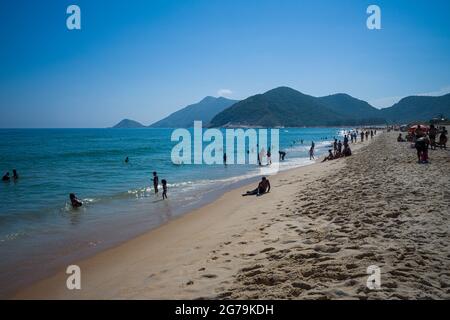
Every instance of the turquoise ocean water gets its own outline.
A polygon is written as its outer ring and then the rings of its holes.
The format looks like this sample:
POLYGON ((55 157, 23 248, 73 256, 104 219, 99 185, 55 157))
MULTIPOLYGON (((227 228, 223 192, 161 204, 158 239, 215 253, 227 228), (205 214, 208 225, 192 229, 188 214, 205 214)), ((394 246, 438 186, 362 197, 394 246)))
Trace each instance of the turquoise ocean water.
MULTIPOLYGON (((114 245, 160 225, 169 220, 214 199, 225 191, 240 184, 258 179, 260 169, 254 165, 176 165, 171 162, 170 153, 176 142, 171 142, 172 129, 0 129, 0 166, 1 174, 16 168, 20 177, 17 181, 0 183, 0 296, 4 296, 33 281, 61 269, 64 265, 114 245), (155 196, 152 187, 151 172, 157 171, 160 179, 169 180, 169 201, 162 201, 160 196, 155 196), (83 207, 75 210, 69 205, 68 196, 73 191, 84 203, 83 207), (128 155, 129 163, 123 161, 128 155)), ((281 170, 309 164, 308 150, 312 140, 316 142, 316 154, 325 154, 332 138, 341 136, 343 128, 280 128, 280 149, 287 152, 286 161, 282 163, 281 170)))

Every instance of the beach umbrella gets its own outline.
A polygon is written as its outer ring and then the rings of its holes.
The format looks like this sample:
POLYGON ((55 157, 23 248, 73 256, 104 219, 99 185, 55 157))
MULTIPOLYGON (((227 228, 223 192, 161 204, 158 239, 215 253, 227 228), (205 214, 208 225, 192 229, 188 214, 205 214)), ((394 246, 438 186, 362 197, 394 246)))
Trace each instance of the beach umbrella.
MULTIPOLYGON (((414 125, 410 127, 409 130, 411 132, 415 132, 419 125, 414 125)), ((427 131, 429 130, 429 126, 425 125, 420 125, 420 126, 423 131, 427 131)))

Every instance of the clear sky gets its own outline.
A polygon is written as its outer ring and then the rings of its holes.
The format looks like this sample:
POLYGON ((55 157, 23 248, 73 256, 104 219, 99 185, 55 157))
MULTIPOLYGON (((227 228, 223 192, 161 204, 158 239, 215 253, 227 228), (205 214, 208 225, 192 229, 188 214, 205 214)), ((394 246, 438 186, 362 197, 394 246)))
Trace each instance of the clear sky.
POLYGON ((378 107, 390 105, 401 97, 414 94, 442 94, 450 91, 450 1, 394 0, 383 1, 345 0, 340 1, 262 0, 69 0, 0 0, 0 127, 110 127, 123 118, 131 118, 149 124, 188 104, 196 102, 208 95, 225 95, 237 100, 283 85, 317 96, 343 92, 368 101, 378 107), (372 3, 381 7, 382 30, 369 30, 366 26, 366 9, 372 3), (81 30, 66 29, 66 9, 71 3, 81 7, 81 30))

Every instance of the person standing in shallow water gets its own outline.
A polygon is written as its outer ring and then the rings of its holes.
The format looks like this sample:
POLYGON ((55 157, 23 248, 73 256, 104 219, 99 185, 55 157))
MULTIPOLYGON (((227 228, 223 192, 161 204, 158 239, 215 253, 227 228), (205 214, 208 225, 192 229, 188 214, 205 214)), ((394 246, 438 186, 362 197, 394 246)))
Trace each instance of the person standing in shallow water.
POLYGON ((167 195, 167 181, 164 179, 161 180, 163 191, 162 195, 163 199, 167 199, 168 198, 167 195))
POLYGON ((13 169, 13 178, 14 180, 18 180, 19 178, 19 176, 16 169, 13 169))
POLYGON ((312 145, 309 151, 310 159, 311 160, 315 159, 314 154, 314 148, 312 145))
POLYGON ((227 164, 227 156, 225 152, 223 155, 223 162, 226 167, 227 164))
POLYGON ((158 193, 158 189, 159 179, 157 175, 157 171, 153 172, 153 183, 155 194, 157 194, 158 193))

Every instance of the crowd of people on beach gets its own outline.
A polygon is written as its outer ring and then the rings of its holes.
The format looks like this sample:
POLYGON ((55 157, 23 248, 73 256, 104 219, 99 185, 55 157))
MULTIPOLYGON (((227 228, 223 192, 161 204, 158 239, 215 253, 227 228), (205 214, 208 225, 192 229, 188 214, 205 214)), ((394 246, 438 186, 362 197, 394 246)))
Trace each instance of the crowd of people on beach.
MULTIPOLYGON (((362 137, 361 138, 361 142, 364 142, 364 139, 368 140, 373 138, 377 133, 377 130, 373 129, 368 130, 362 130, 360 133, 359 130, 348 131, 344 136, 343 141, 334 138, 333 146, 333 150, 331 149, 328 150, 328 155, 321 161, 323 162, 332 160, 344 157, 348 157, 352 155, 351 149, 349 143, 357 143, 358 136, 362 137)), ((259 196, 270 191, 271 186, 269 181, 266 177, 262 177, 262 178, 258 185, 254 190, 249 190, 241 196, 247 196, 254 195, 259 196)), ((309 151, 310 160, 314 160, 315 158, 314 154, 315 150, 315 142, 311 140, 311 145, 309 151)), ((286 152, 280 151, 280 159, 284 161, 285 153, 286 152)), ((294 140, 293 143, 300 141, 303 145, 303 138, 298 140, 294 140)))
POLYGON ((448 140, 448 133, 445 127, 436 128, 432 123, 429 127, 420 125, 417 125, 410 128, 405 138, 404 138, 400 132, 396 140, 399 142, 411 142, 411 147, 416 149, 418 162, 420 164, 425 164, 429 163, 429 150, 435 150, 439 147, 441 149, 446 149, 446 145, 448 140), (438 140, 435 139, 439 136, 438 140))

